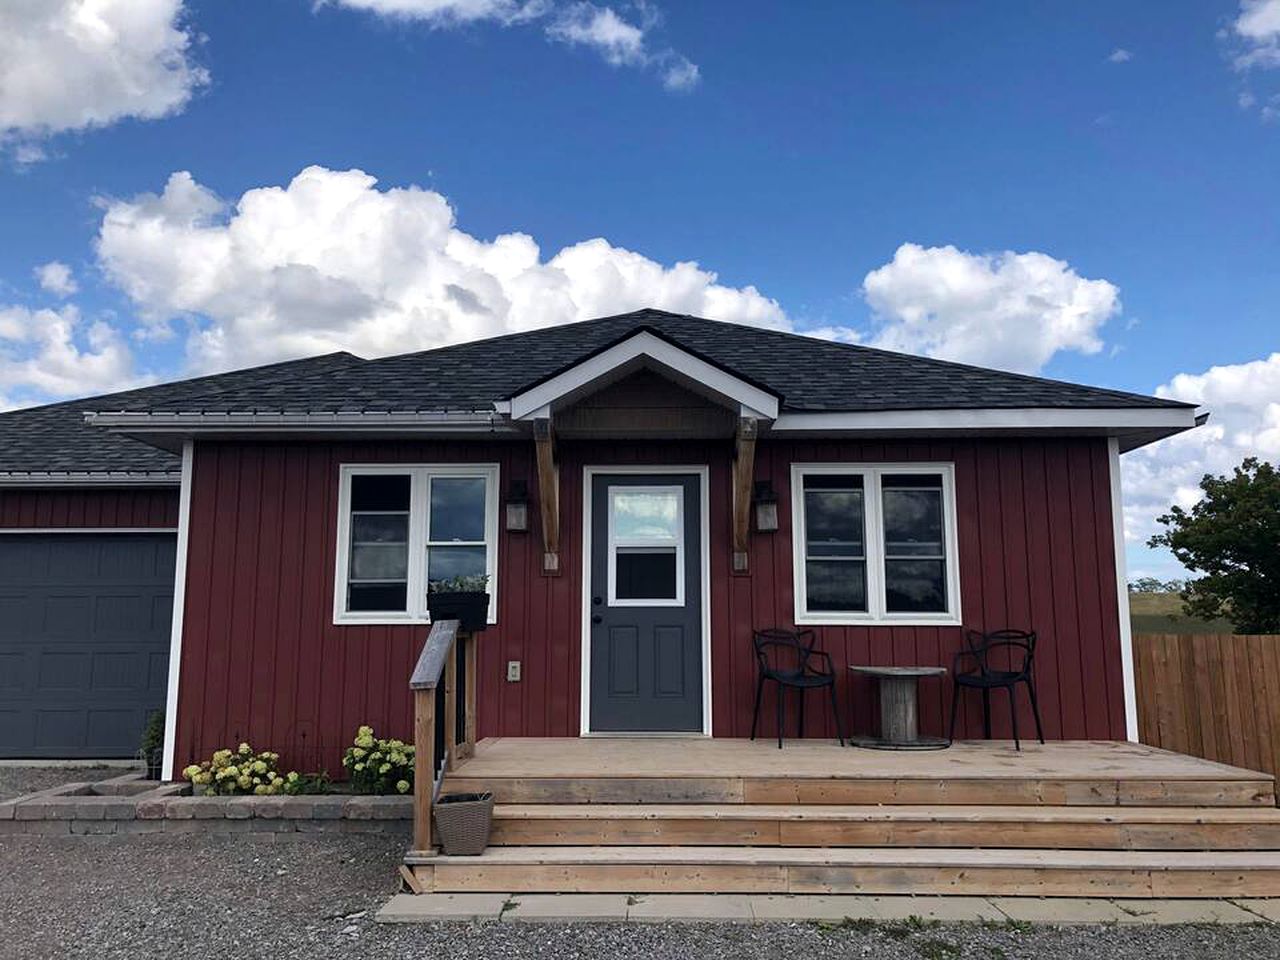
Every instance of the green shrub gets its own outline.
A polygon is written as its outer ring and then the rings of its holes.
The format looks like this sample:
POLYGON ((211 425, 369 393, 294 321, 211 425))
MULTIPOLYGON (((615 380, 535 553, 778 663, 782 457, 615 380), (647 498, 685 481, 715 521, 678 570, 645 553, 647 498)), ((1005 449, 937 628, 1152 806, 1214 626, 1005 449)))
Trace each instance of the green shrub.
POLYGON ((348 773, 353 790, 359 793, 381 795, 410 793, 413 788, 415 747, 397 739, 377 739, 371 726, 359 726, 353 745, 345 751, 342 762, 348 773))

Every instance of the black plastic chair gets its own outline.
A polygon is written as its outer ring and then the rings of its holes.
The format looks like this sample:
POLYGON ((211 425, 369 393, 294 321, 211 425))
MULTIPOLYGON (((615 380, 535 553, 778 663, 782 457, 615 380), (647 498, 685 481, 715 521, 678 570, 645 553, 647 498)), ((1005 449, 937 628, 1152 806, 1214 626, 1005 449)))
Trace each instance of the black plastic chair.
POLYGON ((962 688, 976 689, 982 691, 984 732, 986 739, 991 739, 990 691, 999 688, 1008 689, 1013 736, 1016 749, 1020 751, 1015 693, 1018 684, 1026 684, 1040 744, 1044 739, 1033 675, 1033 665, 1037 639, 1035 632, 1003 629, 984 634, 973 630, 966 632, 969 649, 960 651, 955 657, 953 665, 953 692, 949 737, 954 740, 958 706, 962 688), (1004 654, 1002 663, 1000 656, 992 656, 998 652, 1004 654), (970 664, 974 669, 961 669, 970 664))
POLYGON ((784 728, 784 694, 787 688, 798 689, 800 698, 799 715, 799 737, 804 736, 804 695, 807 690, 824 687, 828 689, 840 745, 845 745, 835 690, 836 676, 830 656, 826 652, 813 649, 816 638, 813 630, 792 631, 773 628, 753 632, 753 642, 758 666, 758 679, 750 740, 755 740, 763 689, 766 680, 778 684, 776 703, 778 747, 782 749, 784 728), (821 662, 818 666, 811 662, 816 658, 821 662))

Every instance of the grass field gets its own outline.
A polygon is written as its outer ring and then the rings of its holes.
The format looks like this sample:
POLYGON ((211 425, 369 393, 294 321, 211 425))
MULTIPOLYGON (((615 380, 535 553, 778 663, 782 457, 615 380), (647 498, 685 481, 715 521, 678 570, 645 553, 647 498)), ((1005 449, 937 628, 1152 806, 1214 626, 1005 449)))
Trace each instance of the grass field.
POLYGON ((1129 593, 1132 629, 1134 633, 1177 634, 1232 634, 1234 630, 1230 621, 1223 619, 1206 620, 1188 617, 1183 613, 1181 600, 1178 594, 1164 593, 1129 593))

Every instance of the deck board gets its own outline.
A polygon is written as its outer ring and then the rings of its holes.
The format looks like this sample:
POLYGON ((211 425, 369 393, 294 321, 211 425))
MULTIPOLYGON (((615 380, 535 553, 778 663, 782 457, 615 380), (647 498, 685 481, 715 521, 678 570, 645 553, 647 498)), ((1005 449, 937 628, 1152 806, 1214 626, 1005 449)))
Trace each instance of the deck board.
POLYGON ((1270 775, 1132 743, 1105 741, 1064 741, 1045 744, 1024 743, 1020 753, 1007 741, 963 741, 942 752, 891 752, 839 747, 834 741, 788 741, 781 751, 772 742, 714 738, 491 738, 479 742, 474 756, 460 762, 451 775, 458 778, 655 779, 665 778, 818 780, 857 779, 890 781, 929 780, 1041 779, 1055 781, 1274 781, 1270 775))

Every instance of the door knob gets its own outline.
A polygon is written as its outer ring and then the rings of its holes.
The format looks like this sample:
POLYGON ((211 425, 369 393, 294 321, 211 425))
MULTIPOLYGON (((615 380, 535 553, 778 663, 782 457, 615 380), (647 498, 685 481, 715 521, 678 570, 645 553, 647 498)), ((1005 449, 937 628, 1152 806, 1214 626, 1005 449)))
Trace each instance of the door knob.
POLYGON ((602 616, 598 614, 591 615, 591 622, 594 624, 598 624, 602 623, 602 616))
POLYGON ((599 606, 602 602, 602 598, 599 596, 593 596, 592 601, 593 605, 599 606))

